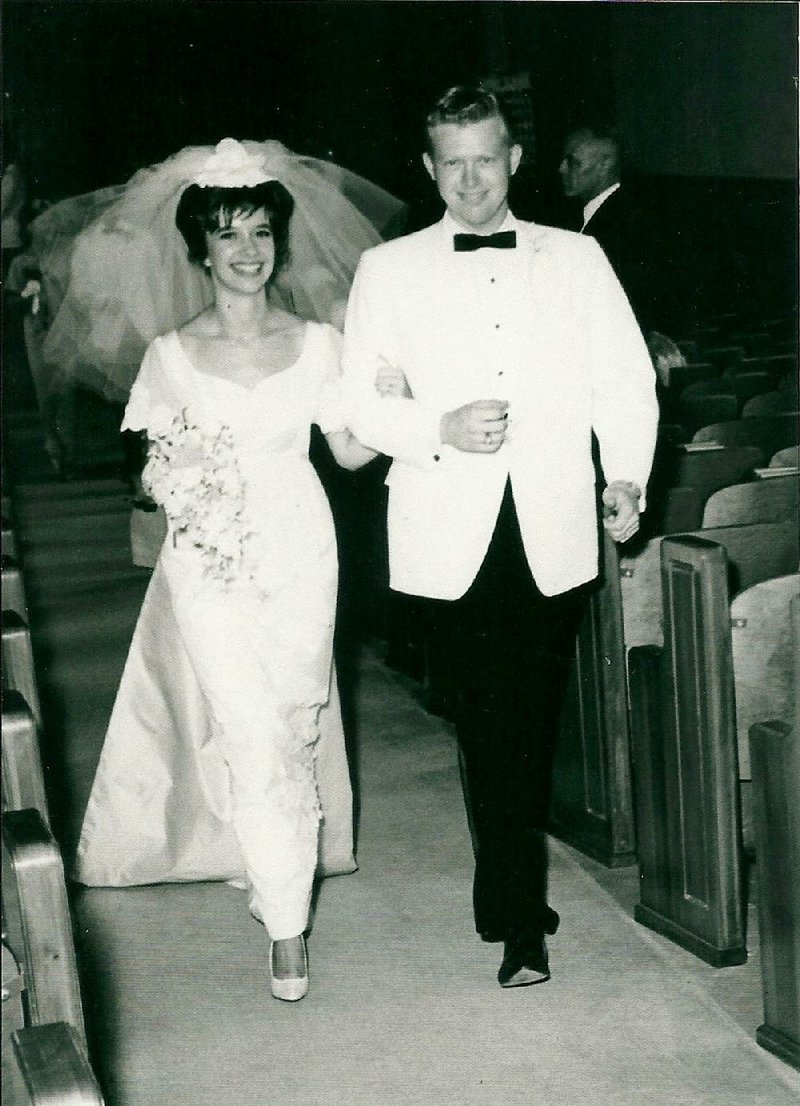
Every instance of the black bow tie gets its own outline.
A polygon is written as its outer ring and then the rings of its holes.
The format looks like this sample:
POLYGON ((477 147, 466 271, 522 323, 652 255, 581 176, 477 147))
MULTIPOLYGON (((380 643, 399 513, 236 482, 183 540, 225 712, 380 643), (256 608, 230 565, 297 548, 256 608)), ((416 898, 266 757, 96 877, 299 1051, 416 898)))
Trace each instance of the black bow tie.
POLYGON ((513 229, 488 235, 481 235, 465 233, 455 233, 454 238, 454 251, 459 252, 471 252, 485 247, 503 249, 512 249, 516 247, 516 233, 513 229))

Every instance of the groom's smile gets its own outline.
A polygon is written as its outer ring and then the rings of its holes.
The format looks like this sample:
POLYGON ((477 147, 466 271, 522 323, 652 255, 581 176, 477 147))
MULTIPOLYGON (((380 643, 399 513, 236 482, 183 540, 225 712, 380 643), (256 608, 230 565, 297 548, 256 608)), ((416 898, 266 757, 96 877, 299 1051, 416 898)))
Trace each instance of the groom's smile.
POLYGON ((467 230, 490 234, 501 225, 507 213, 508 178, 516 171, 521 155, 520 146, 510 144, 505 124, 499 117, 492 117, 475 122, 438 124, 430 129, 431 150, 423 155, 424 163, 452 217, 467 230))

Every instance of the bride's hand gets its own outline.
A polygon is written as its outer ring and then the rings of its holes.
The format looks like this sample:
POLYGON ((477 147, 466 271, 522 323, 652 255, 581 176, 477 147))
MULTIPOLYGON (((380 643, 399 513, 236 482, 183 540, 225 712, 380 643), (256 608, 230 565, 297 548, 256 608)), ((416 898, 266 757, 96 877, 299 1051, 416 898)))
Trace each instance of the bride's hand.
POLYGON ((412 398, 412 393, 405 375, 401 369, 384 362, 379 368, 376 375, 375 384, 376 389, 382 397, 388 396, 408 398, 412 398))

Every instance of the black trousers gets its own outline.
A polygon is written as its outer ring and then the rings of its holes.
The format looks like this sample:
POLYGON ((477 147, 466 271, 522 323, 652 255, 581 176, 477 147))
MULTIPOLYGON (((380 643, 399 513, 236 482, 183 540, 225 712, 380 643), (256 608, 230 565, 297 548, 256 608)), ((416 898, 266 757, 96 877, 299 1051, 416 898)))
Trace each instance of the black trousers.
POLYGON ((547 917, 547 854, 546 831, 551 795, 552 766, 560 712, 576 634, 588 598, 589 584, 554 597, 544 597, 534 582, 524 552, 509 483, 484 563, 468 592, 456 601, 430 601, 428 616, 434 667, 443 674, 450 715, 455 722, 462 756, 462 776, 476 855, 473 897, 476 928, 485 940, 498 941, 543 931, 547 917))

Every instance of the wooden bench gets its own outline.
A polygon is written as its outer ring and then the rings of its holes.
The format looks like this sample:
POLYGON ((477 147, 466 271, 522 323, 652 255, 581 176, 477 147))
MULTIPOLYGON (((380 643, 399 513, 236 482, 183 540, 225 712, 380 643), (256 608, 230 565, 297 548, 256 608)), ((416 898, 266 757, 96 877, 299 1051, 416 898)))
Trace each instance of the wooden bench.
POLYGON ((790 718, 773 720, 754 725, 750 731, 750 759, 753 776, 753 809, 758 887, 758 907, 764 1022, 757 1030, 756 1039, 765 1048, 800 1070, 800 819, 798 815, 800 808, 800 599, 795 598, 791 605, 793 648, 792 681, 794 697, 790 718))
POLYGON ((37 810, 6 811, 3 818, 2 835, 3 914, 8 944, 23 969, 28 1020, 32 1024, 41 1025, 53 1022, 67 1022, 77 1033, 82 1052, 86 1050, 85 1033, 71 922, 66 892, 62 859, 56 843, 37 810))
MULTIPOLYGON (((610 867, 635 863, 636 855, 631 770, 627 666, 628 651, 635 646, 663 644, 660 554, 661 536, 644 544, 634 557, 621 551, 607 538, 604 544, 604 583, 593 596, 577 637, 575 662, 567 689, 554 770, 551 828, 554 835, 610 867)), ((759 558, 749 557, 754 535, 749 526, 721 527, 709 531, 710 537, 727 545, 737 591, 796 564, 798 547, 797 528, 787 521, 758 527, 759 558)))
POLYGON ((36 722, 31 711, 22 695, 17 690, 8 690, 4 697, 2 716, 2 810, 18 810, 32 808, 38 810, 44 823, 49 826, 49 819, 36 722))
MULTIPOLYGON (((724 544, 698 535, 662 539, 661 568, 664 611, 664 646, 632 650, 630 661, 631 734, 637 785, 636 800, 642 902, 636 907, 636 918, 717 967, 745 961, 745 904, 731 634, 730 593, 741 590, 750 575, 765 578, 766 558, 774 555, 769 525, 732 528, 724 544)), ((784 571, 797 567, 796 546, 784 571)))

